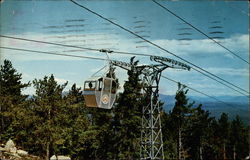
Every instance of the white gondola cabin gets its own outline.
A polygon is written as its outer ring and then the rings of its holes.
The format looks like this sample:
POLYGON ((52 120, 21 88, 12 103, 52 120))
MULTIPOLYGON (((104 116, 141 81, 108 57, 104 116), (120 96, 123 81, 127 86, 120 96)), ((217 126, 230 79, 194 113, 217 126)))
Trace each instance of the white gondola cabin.
POLYGON ((94 107, 107 109, 111 109, 115 101, 116 97, 117 84, 113 78, 103 77, 93 77, 84 82, 84 91, 83 96, 84 94, 85 103, 87 107, 94 107))

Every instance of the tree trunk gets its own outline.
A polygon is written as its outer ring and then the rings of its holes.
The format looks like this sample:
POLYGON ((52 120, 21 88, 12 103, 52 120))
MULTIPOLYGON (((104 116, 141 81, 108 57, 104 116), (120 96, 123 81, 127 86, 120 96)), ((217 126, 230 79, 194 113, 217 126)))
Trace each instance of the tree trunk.
POLYGON ((199 149, 200 156, 200 160, 203 160, 202 151, 202 146, 200 146, 199 149))
MULTIPOLYGON (((51 138, 49 137, 47 144, 46 144, 46 160, 49 160, 50 159, 50 140, 51 138)), ((48 110, 48 119, 50 124, 50 119, 51 119, 51 110, 50 109, 48 110)), ((51 125, 50 126, 51 126, 51 125)), ((50 136, 50 135, 49 135, 50 136)))
POLYGON ((226 160, 226 146, 224 142, 223 147, 223 160, 226 160))
POLYGON ((233 153, 233 159, 236 160, 236 155, 235 146, 234 144, 233 153))
MULTIPOLYGON (((1 115, 1 133, 5 132, 4 131, 5 126, 4 125, 4 119, 3 115, 1 115)), ((3 110, 2 108, 2 104, 0 104, 0 112, 3 113, 4 108, 3 110)))
POLYGON ((181 135, 181 129, 179 126, 178 133, 178 150, 177 148, 178 156, 178 160, 181 160, 181 155, 182 146, 182 142, 181 138, 182 140, 181 135))
POLYGON ((46 160, 49 160, 50 159, 49 155, 50 157, 49 153, 50 147, 49 148, 50 144, 51 143, 47 142, 46 147, 46 160))

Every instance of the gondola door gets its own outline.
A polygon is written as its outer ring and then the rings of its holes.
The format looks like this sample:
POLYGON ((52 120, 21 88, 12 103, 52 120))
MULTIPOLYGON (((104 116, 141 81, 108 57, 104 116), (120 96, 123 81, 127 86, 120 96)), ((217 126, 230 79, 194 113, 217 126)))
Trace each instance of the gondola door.
POLYGON ((99 103, 101 108, 110 109, 111 109, 113 104, 112 101, 113 98, 111 93, 112 85, 112 79, 110 78, 106 78, 108 77, 104 78, 103 77, 102 90, 100 97, 100 103, 99 103))

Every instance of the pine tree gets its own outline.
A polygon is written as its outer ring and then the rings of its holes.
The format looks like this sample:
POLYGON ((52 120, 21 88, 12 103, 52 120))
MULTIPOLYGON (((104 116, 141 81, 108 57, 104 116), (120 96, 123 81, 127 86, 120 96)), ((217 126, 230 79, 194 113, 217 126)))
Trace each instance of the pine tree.
POLYGON ((219 132, 218 132, 220 139, 222 146, 221 144, 222 152, 221 159, 227 159, 227 155, 226 148, 227 148, 226 144, 228 143, 229 135, 230 124, 228 120, 228 115, 224 113, 222 113, 220 119, 218 120, 218 124, 219 132))
POLYGON ((164 146, 164 157, 167 159, 176 159, 177 155, 177 150, 176 145, 177 147, 176 134, 176 125, 172 119, 171 115, 171 111, 170 113, 163 112, 162 115, 162 130, 164 146))
POLYGON ((179 83, 179 88, 176 94, 175 98, 176 100, 175 105, 172 111, 173 112, 170 112, 171 119, 173 124, 172 123, 174 130, 174 138, 176 142, 177 146, 177 159, 181 159, 183 157, 184 153, 184 147, 183 143, 184 137, 184 131, 186 124, 188 115, 189 115, 191 111, 191 107, 193 106, 193 103, 188 103, 188 100, 186 96, 188 90, 185 90, 185 86, 181 86, 179 83))
MULTIPOLYGON (((96 136, 92 138, 91 139, 92 143, 90 143, 89 148, 90 150, 87 152, 91 153, 88 158, 93 159, 110 159, 110 157, 113 154, 111 138, 112 138, 112 131, 111 133, 112 127, 111 123, 113 120, 114 115, 114 111, 113 109, 107 110, 109 109, 95 108, 88 108, 87 112, 91 121, 92 125, 89 129, 90 133, 92 133, 91 137, 92 136, 96 136)), ((106 77, 113 78, 116 85, 113 85, 112 83, 112 87, 118 87, 119 84, 115 74, 115 68, 112 66, 110 66, 109 70, 106 75, 106 77)), ((114 89, 116 88, 111 88, 114 89)))
POLYGON ((139 159, 140 137, 141 113, 142 109, 142 104, 141 100, 142 96, 141 93, 142 85, 139 77, 140 73, 135 68, 138 62, 138 61, 134 62, 134 57, 131 60, 132 69, 127 72, 128 76, 128 81, 125 82, 124 87, 124 91, 118 96, 117 104, 114 109, 114 120, 112 124, 113 138, 113 155, 112 159, 139 159))
POLYGON ((185 145, 189 147, 189 151, 188 152, 194 160, 195 159, 205 159, 204 155, 205 155, 206 150, 203 148, 207 148, 209 146, 208 142, 208 138, 209 138, 207 134, 209 131, 209 127, 212 120, 213 119, 209 116, 210 114, 209 112, 202 109, 202 105, 200 105, 196 108, 194 108, 192 115, 191 114, 189 120, 188 125, 186 131, 186 138, 185 145))
POLYGON ((230 131, 229 136, 229 145, 230 147, 228 149, 230 154, 229 154, 228 158, 233 159, 241 159, 245 158, 248 154, 249 141, 248 140, 248 130, 246 126, 245 127, 239 116, 237 115, 235 118, 231 123, 230 131))
POLYGON ((21 91, 30 85, 29 83, 23 83, 21 82, 22 78, 22 74, 18 73, 16 69, 14 68, 13 67, 11 61, 5 59, 3 65, 1 65, 0 74, 0 126, 0 130, 1 134, 0 135, 0 139, 6 140, 10 138, 13 138, 14 134, 14 130, 10 126, 12 122, 15 115, 13 110, 19 105, 23 103, 27 96, 22 94, 21 91))
POLYGON ((59 114, 59 118, 61 122, 62 122, 60 128, 61 127, 63 131, 62 133, 60 144, 59 142, 57 146, 58 150, 58 153, 65 155, 71 155, 71 158, 76 159, 76 158, 81 159, 86 159, 90 158, 91 153, 88 153, 89 149, 90 148, 85 145, 88 143, 92 140, 93 136, 96 136, 93 134, 89 134, 90 132, 89 131, 91 127, 87 117, 87 113, 86 108, 84 105, 84 101, 81 89, 76 87, 76 84, 73 84, 71 88, 64 98, 64 104, 66 105, 62 105, 62 107, 61 114, 59 114))
POLYGON ((56 147, 57 145, 63 143, 60 141, 62 141, 60 133, 64 133, 60 125, 62 122, 58 115, 59 113, 59 116, 62 108, 63 102, 63 100, 62 93, 67 84, 68 83, 66 83, 62 85, 58 85, 53 75, 49 77, 45 76, 43 79, 39 80, 35 79, 33 82, 36 92, 35 90, 34 101, 33 106, 35 115, 37 120, 35 123, 34 136, 36 136, 37 137, 35 142, 35 145, 39 146, 39 153, 42 153, 46 160, 48 160, 52 153, 55 153, 57 148, 56 147))
POLYGON ((203 137, 203 158, 206 159, 211 160, 224 159, 221 156, 220 151, 221 153, 221 147, 220 136, 220 131, 218 123, 215 117, 211 117, 211 121, 209 122, 208 127, 205 132, 203 137))

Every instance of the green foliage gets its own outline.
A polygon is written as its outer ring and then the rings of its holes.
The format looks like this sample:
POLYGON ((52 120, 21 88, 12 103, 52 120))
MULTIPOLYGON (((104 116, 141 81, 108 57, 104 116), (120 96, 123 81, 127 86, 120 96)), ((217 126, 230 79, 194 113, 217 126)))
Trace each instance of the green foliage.
POLYGON ((34 142, 39 149, 38 152, 42 155, 46 153, 46 159, 50 158, 49 157, 51 152, 57 152, 57 147, 60 140, 61 140, 61 136, 64 131, 60 126, 62 118, 60 114, 63 108, 63 100, 62 93, 64 88, 66 87, 67 83, 62 85, 58 85, 53 75, 49 77, 45 76, 44 78, 39 80, 35 79, 33 83, 35 90, 35 94, 33 98, 33 109, 34 115, 36 120, 34 129, 34 133, 37 138, 34 142))
POLYGON ((196 108, 195 109, 192 114, 188 119, 188 121, 189 121, 185 132, 185 145, 188 150, 188 154, 194 159, 202 159, 204 153, 202 153, 204 149, 207 145, 209 145, 206 140, 208 138, 206 134, 207 133, 209 129, 209 125, 212 119, 209 116, 209 112, 201 109, 201 106, 200 106, 196 108))
POLYGON ((21 83, 22 75, 23 74, 17 73, 17 70, 13 68, 12 63, 8 60, 4 60, 4 64, 2 66, 1 64, 0 75, 0 91, 1 97, 4 96, 10 98, 12 103, 16 104, 19 103, 24 100, 27 96, 21 94, 22 89, 23 89, 29 86, 31 84, 27 83, 21 83))
POLYGON ((186 95, 188 90, 180 89, 176 94, 176 102, 173 110, 168 113, 164 113, 162 116, 163 138, 164 142, 165 157, 171 159, 180 159, 184 157, 187 159, 207 159, 211 160, 232 159, 234 158, 234 152, 236 159, 241 159, 247 156, 247 153, 249 141, 247 141, 248 134, 247 127, 243 125, 243 124, 239 117, 235 117, 237 118, 231 122, 230 122, 226 113, 222 113, 221 117, 217 120, 213 117, 211 117, 209 112, 204 110, 202 106, 194 107, 194 103, 189 103, 186 95))
POLYGON ((249 135, 248 128, 246 127, 244 127, 243 123, 240 118, 239 116, 236 116, 234 120, 232 121, 230 129, 229 136, 228 151, 229 149, 228 157, 232 159, 234 156, 233 152, 234 154, 235 152, 235 158, 237 159, 241 159, 245 158, 248 153, 249 149, 249 145, 248 133, 249 135))
POLYGON ((165 148, 167 151, 165 155, 166 157, 173 158, 177 159, 180 155, 184 156, 189 148, 184 149, 184 144, 183 142, 185 133, 189 124, 188 123, 190 117, 194 111, 192 107, 194 103, 188 103, 188 100, 186 96, 188 90, 185 90, 185 88, 179 85, 179 89, 176 94, 175 98, 176 100, 174 108, 170 111, 169 115, 165 114, 163 116, 163 131, 164 143, 168 145, 166 146, 171 148, 165 148))
MULTIPOLYGON (((22 75, 13 68, 10 61, 5 60, 0 72, 0 112, 1 127, 0 142, 4 143, 11 137, 18 146, 32 154, 38 155, 47 160, 52 154, 61 155, 69 155, 73 160, 92 159, 139 159, 141 114, 143 104, 142 83, 139 77, 140 73, 135 68, 138 62, 131 58, 132 70, 128 71, 128 81, 125 82, 123 93, 119 94, 114 108, 110 110, 91 108, 86 108, 81 90, 74 83, 68 93, 65 89, 67 83, 61 85, 57 83, 53 75, 46 76, 42 79, 36 79, 32 82, 35 89, 35 94, 30 99, 20 91, 29 86, 29 83, 21 83, 22 75)), ((196 106, 194 102, 190 103, 187 97, 188 90, 181 88, 176 93, 176 102, 173 110, 168 113, 163 112, 161 116, 165 159, 178 159, 179 154, 187 159, 203 159, 210 160, 233 159, 244 159, 248 153, 248 130, 237 115, 233 121, 229 120, 227 114, 223 113, 218 120, 210 116, 209 112, 204 110, 205 106, 200 105, 196 106)), ((115 79, 114 68, 106 75, 115 79)))
POLYGON ((13 138, 15 130, 11 127, 11 123, 15 116, 14 111, 17 107, 18 106, 22 104, 27 97, 26 95, 22 95, 21 92, 22 90, 30 85, 29 83, 23 83, 21 82, 22 76, 22 74, 18 73, 16 69, 13 68, 12 63, 8 60, 4 60, 4 62, 0 69, 0 134, 0 140, 6 141, 10 138, 13 138))
POLYGON ((142 85, 139 76, 140 74, 135 68, 138 62, 134 62, 133 57, 130 62, 132 66, 133 66, 131 70, 127 72, 128 76, 128 81, 125 82, 124 87, 124 92, 118 96, 117 104, 114 109, 114 120, 112 123, 112 131, 113 137, 112 135, 113 147, 113 157, 111 158, 118 159, 135 159, 139 158, 140 129, 141 119, 142 104, 141 100, 142 96, 141 93, 142 85))

